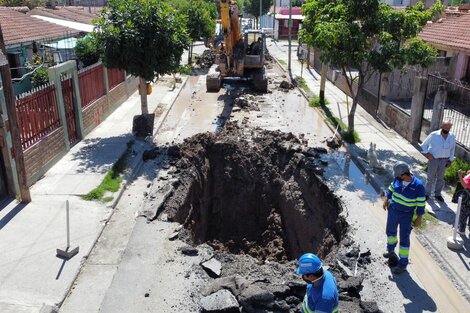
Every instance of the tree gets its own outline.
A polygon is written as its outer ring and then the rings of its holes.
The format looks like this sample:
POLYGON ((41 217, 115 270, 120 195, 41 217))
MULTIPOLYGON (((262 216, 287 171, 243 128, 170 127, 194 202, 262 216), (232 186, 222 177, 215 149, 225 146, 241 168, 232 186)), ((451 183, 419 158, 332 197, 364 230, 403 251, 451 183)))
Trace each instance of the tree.
POLYGON ((148 114, 146 87, 146 82, 151 80, 160 75, 171 74, 177 70, 180 64, 182 54, 189 45, 189 37, 185 25, 184 16, 179 13, 165 2, 158 0, 109 0, 107 8, 103 11, 95 24, 97 44, 103 52, 102 61, 108 68, 120 68, 131 74, 140 78, 140 87, 142 114, 148 114))
POLYGON ((191 41, 191 44, 188 53, 188 64, 191 64, 192 56, 192 50, 194 41, 200 40, 202 38, 210 38, 213 34, 215 30, 216 19, 218 15, 217 8, 213 2, 209 2, 205 0, 194 0, 190 1, 184 0, 173 0, 171 3, 173 7, 186 17, 186 29, 188 30, 191 41))
POLYGON ((436 50, 420 39, 416 37, 426 23, 443 10, 440 0, 427 11, 422 2, 402 10, 396 10, 388 5, 377 0, 307 0, 302 8, 302 12, 305 17, 300 35, 303 41, 321 50, 321 60, 338 68, 346 78, 348 88, 353 101, 348 117, 348 126, 347 137, 352 136, 354 131, 354 117, 358 101, 358 97, 364 85, 371 77, 374 71, 382 73, 389 72, 395 69, 402 69, 407 65, 420 65, 425 67, 431 64, 436 56, 436 50), (353 83, 357 84, 357 92, 353 88, 353 83))
POLYGON ((99 61, 101 52, 94 36, 92 32, 90 34, 79 40, 77 42, 74 50, 78 59, 82 62, 85 67, 95 64, 99 61))
MULTIPOLYGON (((244 3, 245 8, 245 12, 246 12, 252 15, 256 18, 256 22, 258 25, 258 18, 260 18, 260 0, 245 0, 244 3)), ((261 14, 264 15, 268 12, 273 3, 273 0, 261 0, 262 8, 261 6, 262 11, 261 14)))
POLYGON ((46 4, 50 1, 48 0, 0 0, 0 6, 15 7, 27 6, 27 7, 31 9, 40 6, 46 6, 46 4))

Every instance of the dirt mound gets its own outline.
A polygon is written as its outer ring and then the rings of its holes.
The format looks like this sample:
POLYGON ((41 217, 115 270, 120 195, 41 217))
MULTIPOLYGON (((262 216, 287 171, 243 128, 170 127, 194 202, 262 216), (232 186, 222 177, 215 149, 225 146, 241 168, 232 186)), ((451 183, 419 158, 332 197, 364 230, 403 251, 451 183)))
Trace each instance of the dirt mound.
POLYGON ((189 231, 191 239, 197 244, 208 242, 215 250, 241 254, 248 254, 260 260, 274 260, 283 262, 294 259, 304 252, 313 251, 323 258, 333 251, 347 230, 347 225, 344 218, 341 214, 343 210, 339 200, 328 188, 319 174, 318 164, 298 138, 288 133, 239 128, 236 124, 229 123, 220 133, 206 133, 193 136, 177 147, 179 159, 176 166, 180 172, 179 182, 172 195, 168 198, 163 207, 169 219, 181 223, 189 231))
POLYGON ((252 95, 247 95, 243 96, 243 95, 236 98, 234 100, 232 105, 236 106, 245 111, 260 111, 259 107, 256 101, 256 98, 252 95))
POLYGON ((206 49, 198 59, 197 58, 196 64, 200 66, 201 68, 205 69, 209 68, 214 64, 215 58, 215 51, 212 49, 206 49))

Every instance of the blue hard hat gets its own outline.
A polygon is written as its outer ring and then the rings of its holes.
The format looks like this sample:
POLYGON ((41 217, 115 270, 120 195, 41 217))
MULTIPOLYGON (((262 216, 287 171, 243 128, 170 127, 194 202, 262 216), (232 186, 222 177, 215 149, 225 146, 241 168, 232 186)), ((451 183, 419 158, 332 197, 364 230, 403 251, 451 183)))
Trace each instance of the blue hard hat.
POLYGON ((315 254, 311 253, 306 253, 299 258, 298 263, 298 267, 296 273, 296 274, 300 274, 302 275, 314 273, 318 272, 322 267, 322 265, 323 265, 321 261, 315 254))

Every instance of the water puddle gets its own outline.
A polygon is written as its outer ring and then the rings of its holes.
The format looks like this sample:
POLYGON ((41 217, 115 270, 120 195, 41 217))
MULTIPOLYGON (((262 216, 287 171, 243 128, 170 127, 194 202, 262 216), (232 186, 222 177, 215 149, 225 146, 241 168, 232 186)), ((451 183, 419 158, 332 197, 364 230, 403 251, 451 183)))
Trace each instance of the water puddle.
MULTIPOLYGON (((360 192, 361 199, 370 201, 375 202, 379 198, 379 194, 380 190, 376 190, 371 184, 369 179, 360 169, 355 163, 352 159, 349 153, 340 151, 336 151, 324 156, 325 160, 329 162, 329 164, 336 164, 341 170, 343 177, 347 178, 352 184, 354 190, 360 192)), ((332 176, 327 178, 333 178, 332 176)))

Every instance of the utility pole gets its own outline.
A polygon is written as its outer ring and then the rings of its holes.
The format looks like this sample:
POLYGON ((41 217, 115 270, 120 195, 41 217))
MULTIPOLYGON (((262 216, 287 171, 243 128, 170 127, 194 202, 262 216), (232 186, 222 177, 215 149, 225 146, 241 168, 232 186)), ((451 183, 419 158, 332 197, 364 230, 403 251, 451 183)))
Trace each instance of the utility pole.
MULTIPOLYGON (((31 202, 31 197, 27 181, 21 140, 16 112, 16 102, 12 84, 10 69, 8 62, 4 62, 7 64, 0 64, 0 73, 2 77, 6 104, 8 115, 9 126, 12 138, 13 158, 15 158, 18 177, 20 192, 21 202, 26 203, 31 202)), ((6 50, 1 25, 0 23, 0 52, 6 56, 6 50)))
POLYGON ((273 15, 274 13, 273 18, 273 39, 274 41, 275 37, 274 35, 276 31, 275 24, 276 26, 276 6, 277 0, 274 0, 274 11, 273 15))
POLYGON ((260 26, 262 26, 261 24, 262 8, 262 0, 260 0, 259 3, 260 3, 259 16, 259 29, 263 28, 260 26))
POLYGON ((288 71, 291 76, 291 41, 292 21, 292 0, 289 0, 289 11, 288 30, 288 71))

